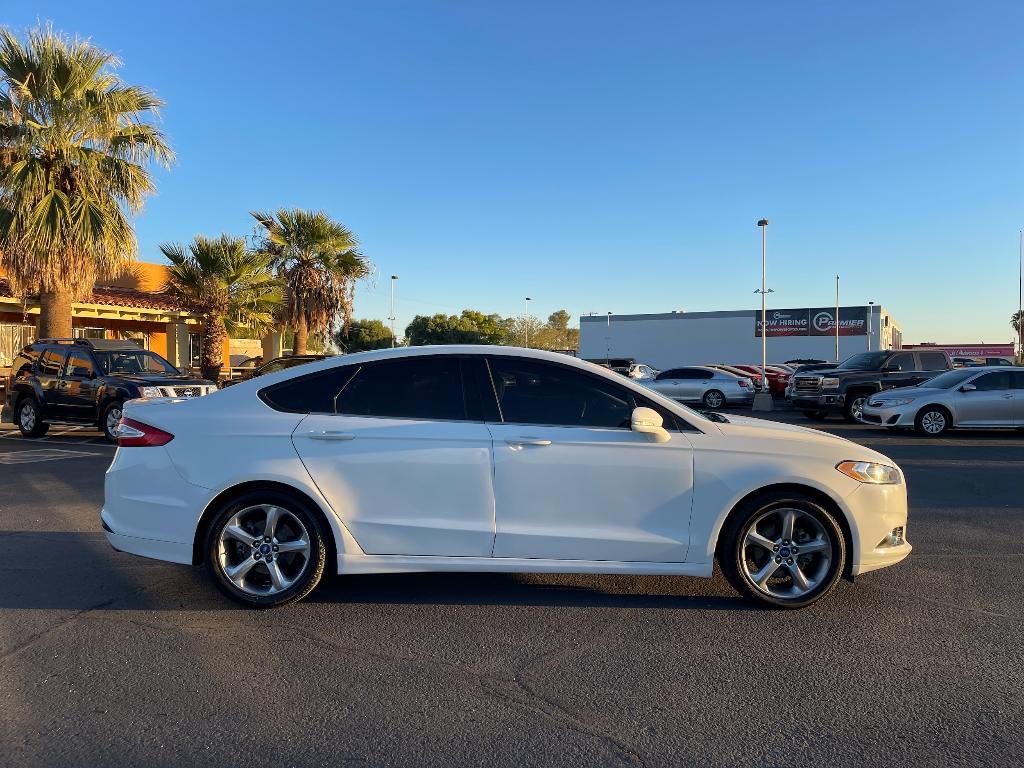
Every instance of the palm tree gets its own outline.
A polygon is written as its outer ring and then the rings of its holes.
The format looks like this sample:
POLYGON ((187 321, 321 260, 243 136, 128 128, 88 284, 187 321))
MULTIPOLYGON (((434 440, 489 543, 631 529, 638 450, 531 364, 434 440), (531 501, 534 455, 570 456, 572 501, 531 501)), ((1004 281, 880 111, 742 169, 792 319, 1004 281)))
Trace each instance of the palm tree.
POLYGON ((0 29, 0 261, 18 294, 39 293, 41 309, 39 331, 41 337, 71 336, 72 301, 88 298, 96 280, 119 275, 136 256, 137 242, 129 217, 140 210, 146 197, 156 189, 147 168, 152 162, 168 167, 174 156, 162 133, 147 122, 163 104, 150 90, 126 84, 113 72, 121 63, 112 55, 86 42, 71 39, 45 27, 32 30, 23 43, 7 30, 0 29))
POLYGON ((286 299, 282 315, 283 322, 295 332, 293 354, 305 354, 310 333, 329 337, 334 321, 341 315, 342 330, 346 331, 352 316, 355 284, 370 274, 370 264, 358 250, 358 242, 354 234, 340 223, 333 220, 323 211, 312 211, 280 209, 275 213, 251 212, 264 230, 260 248, 273 256, 274 269, 285 284, 286 299))
POLYGON ((223 365, 223 350, 225 337, 244 329, 263 334, 274 325, 274 314, 283 301, 280 283, 271 272, 271 257, 265 253, 247 250, 245 239, 224 234, 217 238, 196 237, 186 250, 181 244, 164 244, 159 247, 170 263, 166 292, 202 315, 204 326, 201 349, 201 368, 203 377, 217 382, 223 365))

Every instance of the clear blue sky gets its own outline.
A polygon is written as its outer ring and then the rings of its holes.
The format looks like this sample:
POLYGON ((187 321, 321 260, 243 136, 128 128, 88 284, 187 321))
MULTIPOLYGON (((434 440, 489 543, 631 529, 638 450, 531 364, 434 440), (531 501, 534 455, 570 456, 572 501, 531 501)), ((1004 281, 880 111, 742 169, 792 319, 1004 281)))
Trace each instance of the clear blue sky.
POLYGON ((113 51, 124 60, 123 77, 152 88, 168 102, 162 120, 180 158, 136 224, 143 259, 159 261, 158 243, 204 234, 251 231, 247 210, 294 206, 324 208, 356 232, 381 276, 357 295, 357 316, 385 317, 389 274, 400 274, 399 324, 417 313, 455 312, 465 307, 506 314, 522 312, 522 296, 533 296, 533 313, 737 309, 755 306, 761 270, 757 218, 769 217, 769 280, 777 306, 829 305, 836 271, 843 275, 844 303, 882 302, 903 324, 906 341, 1006 341, 1012 336, 1007 320, 1017 304, 1017 237, 1024 220, 1020 143, 1024 133, 1023 3, 1013 2, 746 3, 545 1, 289 2, 88 3, 84 2, 4 3, 0 23, 21 30, 41 19, 113 51))

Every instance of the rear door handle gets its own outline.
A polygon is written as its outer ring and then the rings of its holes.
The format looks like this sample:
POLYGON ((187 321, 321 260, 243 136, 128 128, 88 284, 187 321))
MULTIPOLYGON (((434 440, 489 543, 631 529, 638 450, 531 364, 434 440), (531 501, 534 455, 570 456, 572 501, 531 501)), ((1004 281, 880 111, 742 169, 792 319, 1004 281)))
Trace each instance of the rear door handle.
POLYGON ((507 444, 513 447, 521 447, 526 445, 535 446, 547 446, 551 445, 552 441, 548 439, 544 439, 531 437, 522 437, 520 438, 505 439, 507 444))
POLYGON ((310 439, 332 441, 347 441, 356 439, 356 434, 334 431, 322 430, 320 431, 311 431, 306 434, 310 439))

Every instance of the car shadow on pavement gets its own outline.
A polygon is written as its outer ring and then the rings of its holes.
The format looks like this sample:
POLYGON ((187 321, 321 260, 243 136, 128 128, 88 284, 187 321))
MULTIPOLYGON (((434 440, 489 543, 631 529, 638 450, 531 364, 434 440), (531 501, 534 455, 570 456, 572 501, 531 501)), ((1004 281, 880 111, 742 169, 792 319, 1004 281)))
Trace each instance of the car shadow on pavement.
POLYGON ((539 606, 591 608, 598 607, 721 610, 749 610, 756 606, 730 593, 730 589, 718 576, 713 580, 672 576, 631 576, 580 574, 434 573, 395 574, 336 576, 326 580, 305 601, 362 604, 411 604, 539 606))

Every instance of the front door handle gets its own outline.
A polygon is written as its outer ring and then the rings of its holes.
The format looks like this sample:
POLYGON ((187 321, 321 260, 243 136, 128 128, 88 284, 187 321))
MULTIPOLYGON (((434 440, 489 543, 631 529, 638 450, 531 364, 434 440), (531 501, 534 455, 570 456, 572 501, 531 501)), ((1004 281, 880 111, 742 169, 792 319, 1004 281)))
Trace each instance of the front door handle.
POLYGON ((1001 396, 1005 399, 1013 399, 1015 396, 1011 393, 1005 393, 1001 396))
POLYGON ((504 442, 513 447, 520 447, 528 445, 533 446, 547 446, 551 445, 552 441, 548 439, 544 439, 531 437, 522 437, 520 438, 508 439, 504 442))
POLYGON ((336 431, 323 430, 319 431, 311 431, 306 434, 311 439, 317 440, 338 441, 347 441, 356 439, 355 434, 336 431))

